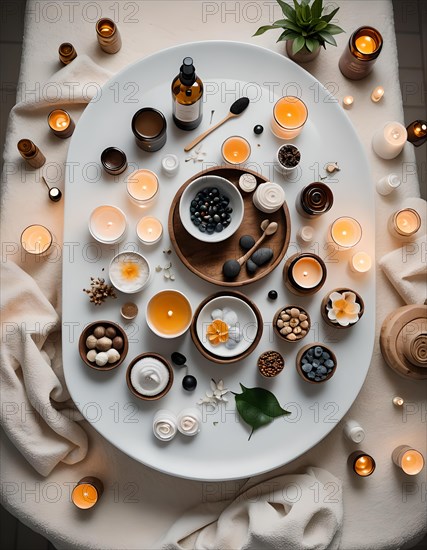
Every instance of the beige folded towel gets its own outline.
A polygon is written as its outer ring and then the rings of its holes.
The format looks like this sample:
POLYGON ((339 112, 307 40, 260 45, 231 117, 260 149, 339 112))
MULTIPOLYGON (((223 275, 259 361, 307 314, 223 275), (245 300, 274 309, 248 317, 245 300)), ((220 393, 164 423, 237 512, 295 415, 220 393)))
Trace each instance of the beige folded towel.
POLYGON ((244 491, 224 508, 224 501, 203 504, 188 512, 176 522, 165 536, 155 547, 164 550, 253 550, 257 549, 272 550, 334 550, 338 548, 341 536, 343 514, 341 481, 321 468, 308 468, 305 474, 285 475, 267 480, 244 491))

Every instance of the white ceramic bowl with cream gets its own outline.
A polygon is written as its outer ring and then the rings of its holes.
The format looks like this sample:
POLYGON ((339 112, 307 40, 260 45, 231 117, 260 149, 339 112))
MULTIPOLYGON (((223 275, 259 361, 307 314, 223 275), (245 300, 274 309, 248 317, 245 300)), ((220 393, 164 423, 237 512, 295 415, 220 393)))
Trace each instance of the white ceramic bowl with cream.
POLYGON ((139 292, 149 284, 151 276, 151 270, 150 265, 147 259, 137 252, 130 251, 128 252, 122 252, 113 257, 109 266, 109 277, 112 284, 116 289, 124 293, 131 294, 139 292))

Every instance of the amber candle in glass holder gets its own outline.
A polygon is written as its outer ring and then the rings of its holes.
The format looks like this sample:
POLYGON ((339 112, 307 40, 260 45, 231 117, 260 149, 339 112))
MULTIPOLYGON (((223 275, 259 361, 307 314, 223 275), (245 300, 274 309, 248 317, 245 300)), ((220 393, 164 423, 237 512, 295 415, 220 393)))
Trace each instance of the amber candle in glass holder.
POLYGON ((294 96, 284 96, 277 101, 273 110, 273 116, 271 120, 271 129, 274 135, 280 139, 289 140, 298 136, 301 132, 308 118, 308 110, 304 102, 300 99, 294 96))
POLYGON ((104 489, 103 484, 97 477, 88 476, 80 480, 74 488, 71 495, 71 500, 76 507, 83 510, 89 509, 94 507, 102 495, 104 489))
POLYGON ((349 455, 348 461, 354 473, 360 477, 367 477, 371 475, 375 471, 376 465, 375 461, 373 457, 362 451, 358 450, 349 455))
POLYGON ((245 138, 238 136, 231 136, 224 141, 221 148, 223 159, 229 164, 236 165, 244 163, 249 157, 251 153, 251 148, 249 142, 245 138))
POLYGON ((421 218, 417 211, 410 208, 406 208, 396 212, 389 218, 388 227, 390 234, 394 237, 400 240, 412 239, 419 230, 421 226, 421 218))
POLYGON ((415 147, 419 147, 427 141, 427 121, 420 120, 416 120, 406 127, 407 133, 407 141, 411 142, 415 147))
POLYGON ((353 80, 358 80, 367 76, 372 70, 375 62, 381 51, 383 43, 382 35, 374 27, 365 26, 359 28, 352 34, 346 47, 339 61, 339 68, 342 74, 346 77, 353 80))
POLYGON ((111 19, 107 18, 101 18, 96 24, 96 30, 97 34, 98 42, 102 50, 106 53, 111 54, 117 53, 121 49, 122 43, 120 34, 116 25, 111 19))
POLYGON ((51 130, 55 136, 63 139, 68 138, 73 134, 75 128, 75 124, 68 113, 64 110, 60 109, 55 109, 49 113, 48 118, 48 124, 51 130))

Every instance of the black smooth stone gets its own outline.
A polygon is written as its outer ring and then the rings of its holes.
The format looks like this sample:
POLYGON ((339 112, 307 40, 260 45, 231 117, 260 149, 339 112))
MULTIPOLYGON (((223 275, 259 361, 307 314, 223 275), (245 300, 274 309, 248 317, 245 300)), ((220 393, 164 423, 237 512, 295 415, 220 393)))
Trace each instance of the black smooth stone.
POLYGON ((223 225, 220 223, 218 223, 215 227, 215 232, 222 232, 223 230, 223 225))
POLYGON ((252 262, 254 262, 257 266, 261 266, 268 262, 272 259, 273 255, 273 250, 269 248, 265 247, 258 249, 251 257, 252 262))
POLYGON ((255 239, 250 235, 245 235, 241 237, 239 242, 240 246, 244 251, 248 251, 249 250, 253 247, 255 243, 255 239))
POLYGON ((246 263, 246 268, 249 274, 253 275, 256 271, 258 267, 250 258, 246 263))
POLYGON ((181 366, 185 365, 187 360, 185 356, 179 352, 173 352, 171 355, 171 359, 173 363, 179 366, 181 366))
POLYGON ((241 267, 238 261, 233 259, 234 260, 229 260, 224 263, 223 268, 223 275, 227 278, 231 279, 234 278, 240 273, 241 267))
POLYGON ((264 129, 262 125, 256 125, 253 130, 256 135, 259 135, 263 133, 264 129))
POLYGON ((278 294, 277 291, 273 290, 270 290, 268 294, 268 298, 271 300, 276 300, 278 298, 278 294))
POLYGON ((195 377, 191 375, 187 375, 182 379, 182 384, 183 388, 187 391, 194 391, 197 386, 197 381, 195 377))

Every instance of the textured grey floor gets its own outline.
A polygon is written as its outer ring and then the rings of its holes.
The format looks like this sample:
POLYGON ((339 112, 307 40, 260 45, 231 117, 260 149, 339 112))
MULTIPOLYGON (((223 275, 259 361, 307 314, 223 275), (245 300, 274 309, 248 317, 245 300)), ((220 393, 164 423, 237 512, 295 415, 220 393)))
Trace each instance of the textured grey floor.
MULTIPOLYGON (((399 71, 404 107, 405 121, 406 125, 416 119, 427 120, 426 104, 427 78, 427 0, 393 0, 399 60, 399 71)), ((0 58, 1 76, 0 91, 1 95, 0 110, 0 150, 3 151, 8 115, 15 102, 16 87, 18 80, 22 46, 25 0, 0 0, 0 58)), ((45 539, 29 529, 0 506, 0 549, 5 550, 54 550, 53 546, 45 539)), ((427 143, 416 149, 417 167, 422 197, 427 198, 427 143)), ((414 549, 419 550, 427 549, 427 537, 414 549)))

